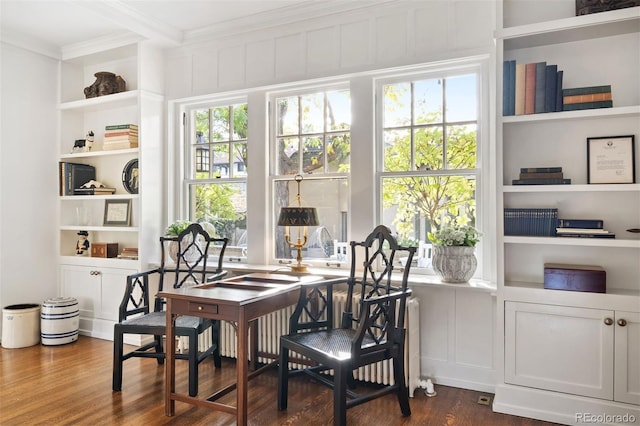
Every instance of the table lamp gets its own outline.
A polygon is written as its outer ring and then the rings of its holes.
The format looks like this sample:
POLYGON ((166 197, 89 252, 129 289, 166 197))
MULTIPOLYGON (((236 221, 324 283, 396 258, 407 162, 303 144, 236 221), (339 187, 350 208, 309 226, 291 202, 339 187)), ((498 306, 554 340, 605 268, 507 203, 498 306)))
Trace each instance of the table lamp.
POLYGON ((307 226, 318 226, 319 222, 316 209, 312 207, 302 207, 301 203, 300 188, 300 183, 303 179, 301 175, 296 175, 295 180, 297 183, 297 206, 291 207, 282 207, 280 211, 278 222, 278 226, 285 226, 285 237, 286 243, 297 250, 296 264, 290 266, 293 272, 307 272, 307 266, 302 263, 302 249, 308 241, 307 226), (290 239, 290 227, 298 227, 297 241, 293 242, 290 239), (300 228, 302 228, 302 238, 301 232, 300 228))

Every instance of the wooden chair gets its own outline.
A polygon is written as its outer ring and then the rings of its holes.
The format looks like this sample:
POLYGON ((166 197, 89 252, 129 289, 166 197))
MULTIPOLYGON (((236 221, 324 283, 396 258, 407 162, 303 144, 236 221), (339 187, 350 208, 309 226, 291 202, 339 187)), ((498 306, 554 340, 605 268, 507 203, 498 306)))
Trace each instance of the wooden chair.
MULTIPOLYGON (((158 282, 158 291, 162 290, 166 282, 172 284, 174 288, 217 280, 227 274, 222 269, 223 256, 228 242, 228 238, 213 238, 198 224, 194 223, 176 237, 161 237, 161 264, 159 268, 127 276, 125 293, 119 308, 119 321, 114 327, 114 345, 112 390, 121 391, 122 381, 123 362, 132 357, 156 358, 159 365, 164 363, 163 337, 166 329, 165 300, 151 295, 150 278, 157 274, 158 282), (125 334, 152 335, 154 340, 124 354, 123 339, 125 334), (216 247, 219 251, 216 271, 207 271, 207 261, 210 247, 216 247), (166 264, 165 255, 171 245, 177 246, 177 253, 175 263, 166 264), (153 308, 149 302, 153 299, 153 308)), ((176 353, 176 359, 187 359, 189 363, 189 395, 196 396, 198 392, 198 366, 203 360, 212 355, 215 367, 220 368, 221 362, 219 347, 219 322, 201 318, 183 316, 176 319, 176 336, 188 336, 188 353, 176 353), (211 331, 212 345, 203 352, 198 352, 198 336, 207 330, 211 331)), ((166 342, 172 349, 176 342, 166 342)))
POLYGON ((333 284, 303 284, 297 306, 291 317, 289 335, 281 335, 277 402, 279 411, 287 408, 288 390, 288 378, 292 375, 302 373, 308 374, 319 382, 332 387, 334 394, 334 425, 346 425, 346 409, 390 393, 396 393, 403 417, 411 414, 404 372, 405 312, 407 298, 411 295, 411 290, 407 288, 408 274, 416 248, 399 246, 387 227, 380 225, 362 243, 350 242, 352 264, 349 277, 346 281, 348 294, 346 307, 341 317, 341 327, 334 328, 333 284), (395 383, 369 393, 358 393, 346 387, 355 388, 353 370, 359 367, 392 358, 395 383), (401 256, 407 255, 406 266, 396 285, 390 279, 394 262, 401 256), (300 364, 312 362, 312 366, 289 371, 290 350, 303 357, 300 364), (356 265, 364 267, 361 278, 356 277, 356 265), (333 379, 326 373, 333 368, 333 379), (363 254, 364 260, 358 260, 363 254))

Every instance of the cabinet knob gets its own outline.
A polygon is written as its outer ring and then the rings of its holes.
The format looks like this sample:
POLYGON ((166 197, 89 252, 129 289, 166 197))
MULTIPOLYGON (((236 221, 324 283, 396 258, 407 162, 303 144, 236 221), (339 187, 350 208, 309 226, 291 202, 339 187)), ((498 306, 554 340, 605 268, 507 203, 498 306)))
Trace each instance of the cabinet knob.
POLYGON ((627 321, 624 319, 619 319, 617 322, 618 325, 622 327, 626 326, 627 325, 627 321))
POLYGON ((612 325, 614 321, 613 320, 612 318, 608 318, 608 317, 604 319, 604 324, 608 326, 612 325))
POLYGON ((198 309, 200 311, 204 310, 203 309, 203 306, 198 306, 197 310, 198 309))

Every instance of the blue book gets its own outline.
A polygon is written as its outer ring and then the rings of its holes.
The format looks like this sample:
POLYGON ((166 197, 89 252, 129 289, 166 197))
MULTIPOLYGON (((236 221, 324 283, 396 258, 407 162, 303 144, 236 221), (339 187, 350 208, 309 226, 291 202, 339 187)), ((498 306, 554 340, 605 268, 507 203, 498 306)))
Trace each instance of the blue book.
POLYGON ((563 111, 563 72, 564 71, 560 70, 557 72, 556 79, 556 107, 555 112, 563 111))
POLYGON ((557 65, 548 65, 546 68, 546 82, 545 105, 545 112, 556 112, 556 96, 557 74, 557 65))
POLYGON ((570 219, 558 218, 558 227, 563 228, 578 228, 599 229, 603 229, 603 220, 599 219, 570 219))
POLYGON ((546 62, 536 62, 536 71, 535 94, 534 113, 544 113, 546 106, 546 62))
POLYGON ((509 84, 509 109, 510 115, 515 115, 515 101, 516 79, 516 61, 512 59, 509 63, 509 70, 510 68, 509 75, 510 79, 509 84))
POLYGON ((502 100, 503 116, 507 116, 511 114, 509 114, 509 84, 510 78, 509 74, 510 72, 509 61, 503 61, 503 83, 502 100))

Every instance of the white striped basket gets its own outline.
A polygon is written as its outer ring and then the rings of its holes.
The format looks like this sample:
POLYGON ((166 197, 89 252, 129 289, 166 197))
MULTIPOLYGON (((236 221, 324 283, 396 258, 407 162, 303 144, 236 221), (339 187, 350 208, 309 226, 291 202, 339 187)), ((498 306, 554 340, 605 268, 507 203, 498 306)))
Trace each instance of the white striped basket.
POLYGON ((41 343, 44 345, 60 345, 74 342, 78 339, 79 321, 79 309, 78 302, 75 298, 69 297, 59 297, 44 301, 41 310, 41 343))

